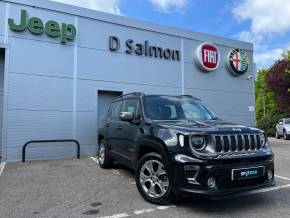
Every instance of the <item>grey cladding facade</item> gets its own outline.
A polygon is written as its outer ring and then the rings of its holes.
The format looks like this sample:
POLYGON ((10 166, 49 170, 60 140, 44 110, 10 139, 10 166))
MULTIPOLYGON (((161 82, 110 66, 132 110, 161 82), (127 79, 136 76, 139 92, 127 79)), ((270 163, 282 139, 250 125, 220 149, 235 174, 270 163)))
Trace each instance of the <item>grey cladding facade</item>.
MULTIPOLYGON (((0 47, 5 49, 4 81, 4 87, 2 141, 2 159, 9 160, 19 160, 21 156, 22 145, 29 140, 54 139, 64 139, 75 138, 81 143, 81 155, 95 155, 97 148, 97 133, 98 125, 103 115, 99 111, 109 104, 103 103, 101 99, 110 99, 99 95, 99 93, 119 92, 117 93, 139 92, 176 95, 187 94, 195 96, 203 100, 219 117, 232 122, 250 125, 255 125, 255 113, 251 109, 254 105, 254 92, 253 81, 248 77, 253 75, 253 45, 248 43, 189 31, 136 20, 47 1, 20 0, 0 1, 0 47), (76 38, 62 43, 59 37, 53 38, 44 33, 36 35, 32 33, 27 29, 22 32, 10 30, 7 20, 12 17, 16 22, 20 21, 21 10, 26 10, 29 17, 38 17, 45 23, 51 19, 58 23, 73 24, 76 28, 76 38), (199 45, 204 42, 210 42, 218 47, 220 54, 220 63, 218 68, 211 72, 205 72, 194 62, 194 55, 199 45), (249 57, 249 66, 247 72, 243 75, 238 77, 231 75, 226 66, 227 55, 233 48, 239 48, 245 50, 249 57), (110 49, 110 36, 118 37, 119 42, 119 49, 110 49), (157 52, 157 48, 162 48, 162 55, 157 52)), ((27 159, 58 158, 75 156, 75 148, 69 144, 53 144, 49 146, 41 144, 27 148, 27 159)))

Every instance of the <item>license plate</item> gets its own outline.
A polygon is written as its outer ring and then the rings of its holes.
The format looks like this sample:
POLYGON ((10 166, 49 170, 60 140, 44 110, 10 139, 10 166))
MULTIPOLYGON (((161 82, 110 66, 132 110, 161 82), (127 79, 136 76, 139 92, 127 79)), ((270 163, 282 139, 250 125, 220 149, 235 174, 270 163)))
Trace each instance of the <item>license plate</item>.
POLYGON ((265 172, 265 167, 263 166, 259 167, 244 168, 236 169, 232 169, 232 174, 231 179, 234 180, 239 180, 255 178, 264 176, 265 172))

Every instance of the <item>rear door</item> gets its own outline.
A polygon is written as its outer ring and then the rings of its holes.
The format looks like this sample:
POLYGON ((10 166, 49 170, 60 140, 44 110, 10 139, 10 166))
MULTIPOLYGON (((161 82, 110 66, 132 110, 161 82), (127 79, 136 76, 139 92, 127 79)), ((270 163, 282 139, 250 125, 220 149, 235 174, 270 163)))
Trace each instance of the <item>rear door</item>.
POLYGON ((120 114, 122 103, 121 99, 120 101, 113 102, 109 118, 105 124, 105 128, 107 129, 108 140, 111 150, 114 154, 120 155, 121 153, 120 142, 120 131, 119 127, 120 119, 120 114))

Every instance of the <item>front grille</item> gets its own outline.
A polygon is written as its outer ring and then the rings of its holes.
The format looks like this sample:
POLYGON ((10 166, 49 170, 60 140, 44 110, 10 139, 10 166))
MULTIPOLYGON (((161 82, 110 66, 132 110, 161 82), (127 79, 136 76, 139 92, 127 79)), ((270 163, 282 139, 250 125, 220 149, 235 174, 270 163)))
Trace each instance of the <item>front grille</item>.
POLYGON ((215 146, 216 152, 219 153, 226 153, 224 154, 231 153, 238 153, 248 151, 256 151, 261 149, 261 145, 260 136, 259 134, 228 134, 226 135, 215 135, 214 134, 213 139, 215 146))

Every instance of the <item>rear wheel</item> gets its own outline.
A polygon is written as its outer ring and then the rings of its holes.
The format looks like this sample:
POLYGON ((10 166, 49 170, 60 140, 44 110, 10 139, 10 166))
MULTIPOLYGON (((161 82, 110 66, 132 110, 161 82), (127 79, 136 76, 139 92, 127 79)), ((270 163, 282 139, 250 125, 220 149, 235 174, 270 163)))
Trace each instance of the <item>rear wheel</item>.
POLYGON ((113 162, 111 158, 109 157, 108 153, 108 149, 104 139, 103 138, 100 142, 99 147, 98 156, 98 160, 100 167, 106 169, 111 167, 113 162))
POLYGON ((156 153, 148 153, 139 160, 136 172, 136 184, 139 191, 143 198, 150 203, 162 205, 170 203, 173 199, 173 194, 172 183, 169 178, 167 170, 162 159, 160 155, 156 153))
POLYGON ((286 140, 290 139, 290 135, 287 135, 287 133, 285 129, 283 132, 284 140, 286 140))

